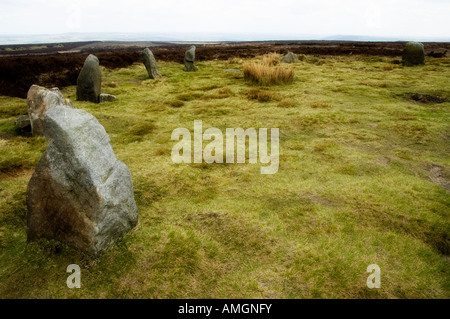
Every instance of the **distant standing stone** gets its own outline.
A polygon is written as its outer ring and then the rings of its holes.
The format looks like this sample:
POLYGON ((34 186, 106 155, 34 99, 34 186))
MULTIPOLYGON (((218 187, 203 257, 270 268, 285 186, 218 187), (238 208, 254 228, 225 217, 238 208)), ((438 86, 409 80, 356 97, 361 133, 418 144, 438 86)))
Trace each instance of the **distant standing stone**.
POLYGON ((108 102, 112 102, 116 101, 116 96, 109 94, 103 94, 103 93, 99 95, 99 102, 101 103, 108 102))
POLYGON ((135 226, 138 220, 138 211, 134 198, 133 186, 130 171, 124 163, 117 160, 110 144, 110 139, 104 128, 95 117, 85 111, 64 106, 57 106, 48 111, 44 121, 46 138, 48 142, 47 150, 43 154, 29 182, 27 190, 27 234, 29 241, 41 238, 56 239, 82 251, 97 255, 135 226))
POLYGON ((282 62, 287 63, 292 63, 296 61, 298 61, 298 59, 297 55, 292 52, 289 52, 283 57, 282 62))
POLYGON ((141 55, 143 63, 145 66, 148 73, 150 79, 157 79, 157 78, 161 77, 161 75, 158 69, 157 63, 155 58, 152 52, 149 48, 147 48, 142 51, 141 55))
POLYGON ((48 110, 56 106, 61 105, 67 105, 72 107, 70 100, 64 98, 58 88, 49 89, 36 85, 32 85, 29 90, 27 94, 27 98, 28 114, 30 120, 32 131, 33 136, 40 136, 44 135, 44 118, 48 110))
POLYGON ((185 65, 184 71, 189 72, 196 71, 195 64, 194 66, 195 58, 195 51, 196 47, 193 45, 189 47, 189 48, 185 53, 184 63, 185 65))
POLYGON ((77 80, 77 87, 76 96, 78 101, 88 101, 96 103, 99 103, 99 96, 101 92, 101 73, 99 65, 99 61, 97 57, 91 54, 86 58, 86 59, 77 80))
POLYGON ((408 42, 405 47, 403 51, 402 58, 402 64, 405 66, 410 66, 421 65, 425 64, 425 54, 424 47, 422 43, 414 42, 408 42))

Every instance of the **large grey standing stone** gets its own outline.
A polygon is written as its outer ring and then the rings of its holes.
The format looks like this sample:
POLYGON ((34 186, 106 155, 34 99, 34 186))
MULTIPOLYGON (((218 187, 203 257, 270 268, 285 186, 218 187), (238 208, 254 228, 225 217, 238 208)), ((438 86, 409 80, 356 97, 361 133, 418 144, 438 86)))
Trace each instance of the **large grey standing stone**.
POLYGON ((149 48, 147 48, 142 51, 141 55, 143 63, 145 66, 148 73, 150 79, 155 79, 161 77, 161 75, 158 69, 157 63, 155 58, 153 54, 149 48))
POLYGON ((64 98, 58 88, 49 89, 36 85, 32 85, 29 90, 27 94, 27 99, 28 115, 30 120, 32 131, 33 136, 40 136, 44 135, 44 118, 49 109, 59 105, 67 105, 72 107, 70 100, 64 98))
POLYGON ((99 65, 99 61, 97 57, 91 54, 86 58, 83 67, 77 79, 77 87, 76 96, 78 101, 88 101, 96 103, 99 103, 99 96, 101 92, 101 73, 99 65))
POLYGON ((282 62, 287 63, 292 63, 296 61, 298 61, 298 59, 297 55, 292 52, 289 52, 283 57, 282 62))
POLYGON ((134 198, 133 186, 130 172, 127 166, 116 158, 110 143, 110 139, 104 128, 95 117, 85 111, 64 106, 57 106, 48 111, 45 120, 45 136, 48 141, 47 149, 42 156, 29 182, 27 192, 27 233, 29 241, 41 238, 56 239, 80 250, 96 255, 103 251, 115 240, 122 236, 136 225, 138 220, 138 212, 134 198))
POLYGON ((189 48, 185 53, 184 64, 185 66, 184 71, 189 72, 196 71, 196 68, 194 64, 195 60, 195 51, 196 47, 193 45, 189 47, 189 48))
POLYGON ((421 65, 425 64, 425 54, 424 47, 422 43, 414 42, 408 42, 405 47, 403 51, 402 58, 402 63, 404 66, 408 66, 421 65))

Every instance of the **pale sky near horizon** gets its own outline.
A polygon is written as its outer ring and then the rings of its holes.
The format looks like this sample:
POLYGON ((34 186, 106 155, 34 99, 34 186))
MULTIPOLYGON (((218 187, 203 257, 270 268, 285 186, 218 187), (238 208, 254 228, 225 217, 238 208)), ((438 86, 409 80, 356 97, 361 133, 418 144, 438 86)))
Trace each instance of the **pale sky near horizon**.
POLYGON ((169 33, 173 32, 212 33, 247 33, 272 34, 276 33, 297 34, 389 36, 436 37, 450 37, 450 0, 304 0, 157 0, 70 0, 0 0, 0 34, 57 34, 71 32, 132 32, 169 33))

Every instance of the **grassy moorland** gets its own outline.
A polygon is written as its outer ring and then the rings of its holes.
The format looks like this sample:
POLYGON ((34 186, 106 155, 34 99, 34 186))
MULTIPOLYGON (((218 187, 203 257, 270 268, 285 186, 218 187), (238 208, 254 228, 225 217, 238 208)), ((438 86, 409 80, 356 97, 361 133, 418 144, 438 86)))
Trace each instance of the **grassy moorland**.
POLYGON ((75 86, 62 89, 63 94, 74 101, 74 105, 95 115, 109 134, 114 152, 131 170, 139 213, 139 226, 95 260, 57 242, 44 240, 27 243, 25 228, 27 183, 46 145, 45 138, 23 136, 14 126, 14 119, 26 112, 26 100, 0 96, 0 297, 5 298, 450 298, 450 104, 435 97, 450 98, 450 58, 428 59, 425 66, 404 68, 387 58, 353 56, 343 57, 307 57, 293 64, 295 76, 291 84, 263 87, 245 82, 241 71, 245 60, 211 61, 197 63, 198 73, 184 73, 182 64, 159 62, 162 79, 148 80, 143 64, 115 70, 103 69, 103 92, 117 95, 117 102, 99 104, 75 101, 75 86), (203 120, 203 128, 273 128, 280 128, 280 168, 275 175, 260 175, 260 164, 173 164, 171 160, 171 131, 181 126, 193 131, 194 120, 203 120), (381 267, 381 289, 366 288, 367 266, 375 263, 381 267), (81 289, 68 289, 66 267, 75 263, 81 266, 81 289), (413 93, 434 95, 416 102, 413 93))

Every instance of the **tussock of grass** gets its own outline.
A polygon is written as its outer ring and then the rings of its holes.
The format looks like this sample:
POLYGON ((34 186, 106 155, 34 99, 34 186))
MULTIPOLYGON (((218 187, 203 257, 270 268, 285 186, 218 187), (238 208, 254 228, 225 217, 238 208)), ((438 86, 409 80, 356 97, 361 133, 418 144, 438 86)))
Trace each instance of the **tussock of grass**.
POLYGON ((281 99, 279 94, 269 91, 262 90, 258 89, 250 89, 247 94, 248 99, 253 100, 257 100, 260 102, 267 102, 275 100, 279 100, 281 99))
POLYGON ((273 66, 280 65, 281 56, 277 53, 270 53, 263 56, 262 57, 261 65, 262 64, 266 66, 273 66))
POLYGON ((292 83, 294 78, 294 69, 291 67, 277 66, 279 63, 279 56, 275 54, 264 55, 261 62, 256 62, 244 63, 243 70, 245 80, 261 85, 265 86, 270 85, 276 85, 281 84, 292 83))
POLYGON ((184 105, 184 101, 174 99, 172 100, 167 101, 167 104, 173 107, 177 107, 176 108, 180 107, 184 105))
POLYGON ((145 137, 147 135, 153 132, 153 131, 156 127, 152 120, 147 119, 143 122, 140 122, 135 124, 129 128, 129 130, 123 135, 127 137, 126 140, 130 142, 142 141, 145 137))
POLYGON ((258 63, 248 63, 244 65, 243 71, 245 80, 265 86, 270 85, 276 85, 281 84, 292 83, 294 78, 294 72, 292 68, 286 68, 282 66, 272 67, 268 66, 258 63))
POLYGON ((284 108, 288 108, 295 107, 297 104, 295 100, 293 99, 282 99, 278 104, 278 106, 284 108))

